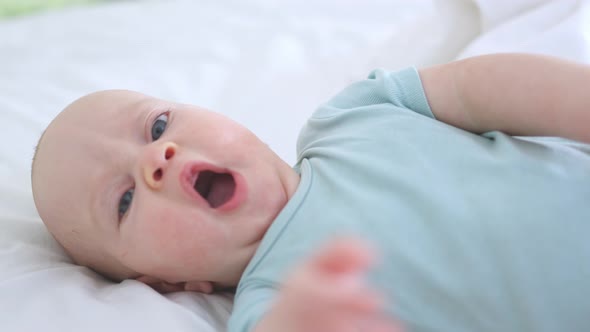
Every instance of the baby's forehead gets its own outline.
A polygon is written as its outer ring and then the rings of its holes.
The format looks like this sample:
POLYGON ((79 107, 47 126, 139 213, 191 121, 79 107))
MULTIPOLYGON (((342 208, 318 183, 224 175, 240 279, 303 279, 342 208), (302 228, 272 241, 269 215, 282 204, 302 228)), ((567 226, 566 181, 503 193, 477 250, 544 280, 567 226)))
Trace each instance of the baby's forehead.
POLYGON ((70 194, 80 194, 80 185, 89 186, 96 183, 91 179, 101 175, 115 156, 113 152, 120 142, 136 139, 130 135, 140 136, 146 100, 145 96, 137 93, 119 92, 102 92, 83 97, 68 106, 48 127, 37 151, 35 172, 36 184, 35 189, 39 194, 44 193, 44 200, 48 201, 47 196, 53 196, 55 200, 60 196, 71 199, 70 194))
POLYGON ((49 126, 45 135, 49 145, 57 145, 59 151, 72 146, 78 147, 82 144, 88 144, 92 142, 101 142, 109 138, 124 135, 128 132, 136 132, 135 127, 141 128, 152 110, 157 109, 157 105, 163 104, 154 98, 133 92, 103 92, 93 94, 83 97, 71 104, 59 114, 49 126))
POLYGON ((127 116, 143 112, 149 109, 150 104, 154 104, 157 100, 154 98, 137 92, 122 90, 109 90, 93 93, 85 96, 77 100, 71 104, 62 112, 63 116, 66 120, 71 119, 78 123, 81 120, 87 122, 94 120, 111 121, 116 121, 121 117, 127 116))
POLYGON ((33 169, 33 192, 39 213, 51 232, 70 247, 75 247, 82 242, 86 242, 96 237, 89 234, 100 230, 93 227, 90 204, 106 167, 96 167, 109 162, 109 158, 114 158, 104 144, 111 146, 118 142, 109 138, 128 131, 128 127, 135 124, 140 118, 146 103, 150 103, 150 98, 144 95, 127 91, 109 91, 97 93, 82 97, 64 109, 48 127, 38 146, 33 169))

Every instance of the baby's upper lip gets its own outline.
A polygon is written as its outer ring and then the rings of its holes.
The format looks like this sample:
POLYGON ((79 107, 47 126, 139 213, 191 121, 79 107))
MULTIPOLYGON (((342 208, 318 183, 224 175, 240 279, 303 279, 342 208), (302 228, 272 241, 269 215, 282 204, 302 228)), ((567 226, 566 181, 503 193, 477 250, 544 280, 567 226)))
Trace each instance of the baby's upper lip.
POLYGON ((191 197, 204 207, 209 207, 208 202, 194 189, 194 185, 199 173, 204 170, 213 168, 213 166, 206 163, 190 162, 185 165, 182 170, 180 176, 180 183, 184 191, 191 197))
POLYGON ((235 181, 232 174, 229 170, 206 163, 202 162, 189 162, 184 166, 180 175, 180 183, 186 193, 204 207, 217 208, 225 204, 232 198, 235 193, 235 181), (216 189, 220 189, 220 177, 225 177, 226 184, 229 176, 229 182, 233 182, 234 187, 229 189, 231 192, 227 191, 223 192, 218 190, 214 192, 214 185, 216 189), (221 194, 221 197, 213 194, 221 194), (202 180, 198 177, 203 176, 202 180))

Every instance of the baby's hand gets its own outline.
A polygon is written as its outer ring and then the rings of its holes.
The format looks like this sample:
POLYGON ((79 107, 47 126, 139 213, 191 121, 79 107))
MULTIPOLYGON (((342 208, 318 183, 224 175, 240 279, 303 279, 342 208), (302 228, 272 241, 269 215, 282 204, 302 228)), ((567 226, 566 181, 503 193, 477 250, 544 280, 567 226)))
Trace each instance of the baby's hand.
POLYGON ((284 286, 272 308, 255 329, 256 332, 276 331, 291 332, 360 332, 401 332, 398 324, 382 312, 382 303, 379 295, 366 284, 364 278, 374 258, 374 253, 362 243, 353 239, 340 239, 331 243, 315 255, 298 266, 286 281, 284 286))

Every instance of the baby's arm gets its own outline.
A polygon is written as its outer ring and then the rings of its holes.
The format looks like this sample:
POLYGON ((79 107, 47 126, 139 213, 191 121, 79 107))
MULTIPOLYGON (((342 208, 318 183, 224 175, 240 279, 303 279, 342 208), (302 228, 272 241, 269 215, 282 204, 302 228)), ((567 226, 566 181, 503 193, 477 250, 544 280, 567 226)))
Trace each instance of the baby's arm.
POLYGON ((400 330, 392 319, 385 316, 382 310, 379 296, 364 282, 364 278, 373 257, 371 252, 362 244, 354 240, 338 240, 326 247, 317 254, 298 266, 286 281, 271 309, 256 327, 255 332, 318 332, 322 331, 356 332, 360 331, 373 332, 399 332, 400 330))
POLYGON ((479 133, 496 130, 519 136, 558 136, 590 143, 590 67, 580 64, 546 56, 519 54, 495 54, 475 57, 420 70, 420 74, 428 101, 436 118, 452 125, 472 132, 479 133))

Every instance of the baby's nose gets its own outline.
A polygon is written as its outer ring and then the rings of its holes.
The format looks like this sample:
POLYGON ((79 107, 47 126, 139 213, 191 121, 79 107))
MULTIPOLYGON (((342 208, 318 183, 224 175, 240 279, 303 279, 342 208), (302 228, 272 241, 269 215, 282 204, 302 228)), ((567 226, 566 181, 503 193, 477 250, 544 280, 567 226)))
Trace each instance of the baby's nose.
POLYGON ((171 159, 175 156, 178 146, 172 142, 165 142, 160 144, 151 144, 145 148, 142 164, 142 171, 145 183, 152 189, 157 189, 161 187, 164 174, 167 173, 171 159))

